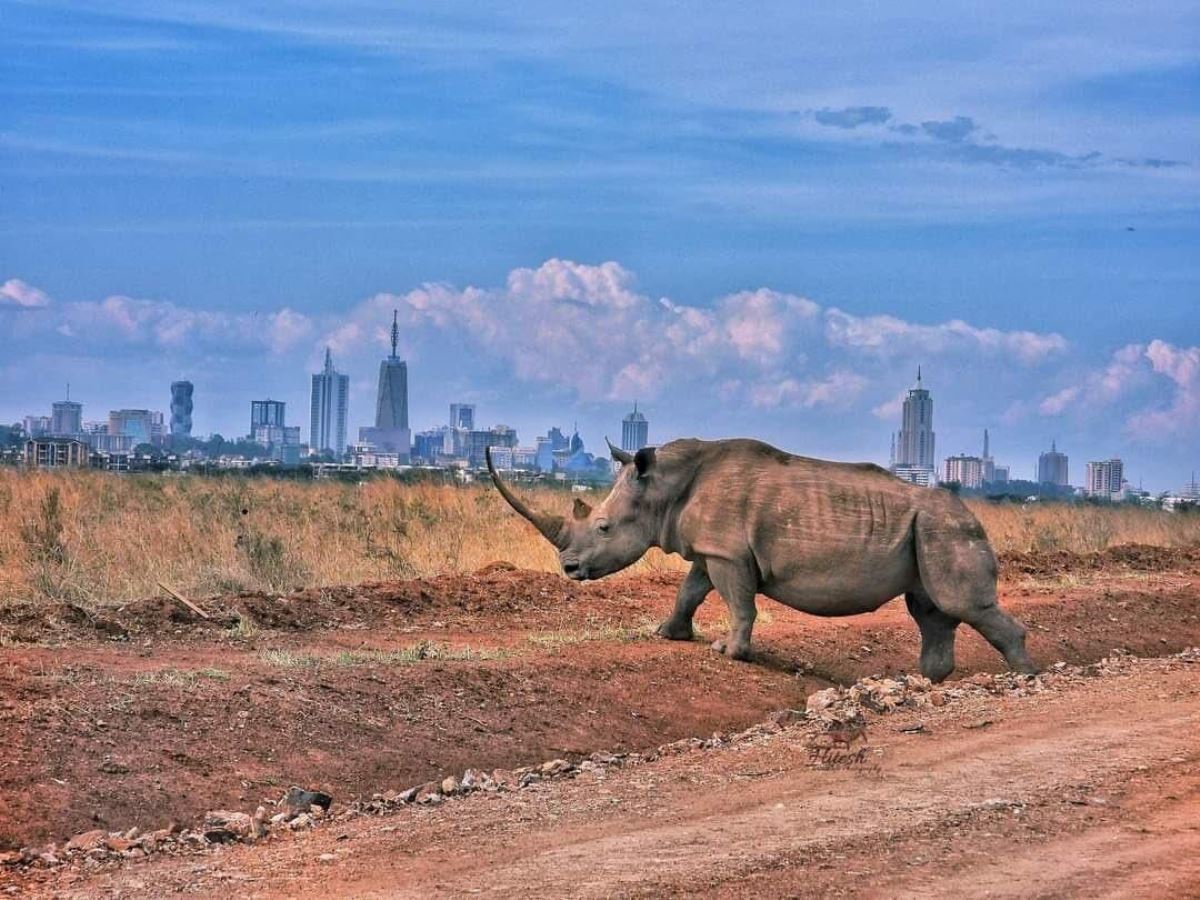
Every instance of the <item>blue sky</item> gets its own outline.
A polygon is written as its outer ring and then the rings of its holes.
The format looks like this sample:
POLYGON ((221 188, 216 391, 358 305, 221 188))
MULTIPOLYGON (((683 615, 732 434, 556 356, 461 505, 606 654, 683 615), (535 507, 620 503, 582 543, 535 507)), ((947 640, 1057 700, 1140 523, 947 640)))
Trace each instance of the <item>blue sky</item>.
POLYGON ((170 379, 195 381, 197 430, 244 431, 251 398, 285 398, 293 423, 305 422, 307 376, 328 342, 353 384, 351 425, 367 424, 391 308, 401 309, 415 428, 442 423, 449 401, 475 400, 484 421, 514 424, 523 439, 575 420, 594 446, 637 398, 650 417, 652 438, 751 434, 811 455, 885 461, 898 397, 920 362, 934 393, 940 452, 975 450, 986 425, 997 457, 1024 475, 1053 436, 1071 454, 1076 481, 1086 459, 1122 455, 1132 478, 1158 490, 1179 486, 1200 463, 1200 178, 1200 12, 1185 2, 1058 4, 842 4, 821 11, 790 3, 750 3, 723 11, 691 4, 519 4, 519 9, 481 11, 478 4, 440 3, 414 12, 383 3, 0 2, 0 327, 12 336, 0 350, 0 420, 46 409, 69 377, 89 419, 120 405, 165 408, 170 379))

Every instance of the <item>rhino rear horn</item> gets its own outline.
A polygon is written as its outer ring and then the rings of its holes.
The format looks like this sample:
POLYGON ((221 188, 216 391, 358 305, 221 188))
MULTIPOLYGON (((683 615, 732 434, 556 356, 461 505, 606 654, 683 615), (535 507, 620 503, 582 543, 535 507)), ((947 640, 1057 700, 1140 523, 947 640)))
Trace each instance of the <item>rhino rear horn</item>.
POLYGON ((610 451, 612 458, 623 465, 629 464, 634 461, 634 455, 613 445, 611 441, 606 437, 605 439, 610 451))
POLYGON ((485 457, 490 475, 499 492, 513 509, 537 528, 540 533, 556 547, 561 550, 569 544, 569 530, 563 517, 543 513, 529 507, 516 496, 500 478, 493 462, 490 447, 485 447, 485 457))

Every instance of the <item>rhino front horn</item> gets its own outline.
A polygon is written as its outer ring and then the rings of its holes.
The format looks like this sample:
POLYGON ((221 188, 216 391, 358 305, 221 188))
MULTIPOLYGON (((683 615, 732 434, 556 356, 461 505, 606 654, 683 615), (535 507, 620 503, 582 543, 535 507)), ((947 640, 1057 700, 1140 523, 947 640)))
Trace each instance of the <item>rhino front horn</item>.
POLYGON ((620 449, 613 445, 611 441, 606 437, 605 439, 610 451, 612 458, 624 465, 633 462, 635 456, 627 451, 620 449))
POLYGON ((532 509, 519 499, 500 478, 492 460, 491 447, 485 447, 485 457, 491 477, 499 492, 513 509, 537 528, 540 533, 558 549, 565 549, 569 542, 569 531, 564 517, 546 514, 532 509))

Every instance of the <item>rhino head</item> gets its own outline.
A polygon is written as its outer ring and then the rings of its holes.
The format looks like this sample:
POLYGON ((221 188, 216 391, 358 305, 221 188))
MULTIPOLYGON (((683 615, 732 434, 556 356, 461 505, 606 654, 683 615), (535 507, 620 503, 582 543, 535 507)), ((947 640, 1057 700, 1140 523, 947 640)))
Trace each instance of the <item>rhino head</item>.
POLYGON ((522 502, 500 478, 492 462, 490 448, 484 450, 489 470, 497 489, 514 510, 535 526, 541 534, 557 548, 564 574, 576 581, 600 578, 625 568, 638 560, 657 540, 659 533, 655 484, 655 452, 653 448, 644 448, 633 455, 610 444, 611 455, 622 467, 608 496, 594 509, 580 498, 575 499, 571 518, 539 512, 522 502))

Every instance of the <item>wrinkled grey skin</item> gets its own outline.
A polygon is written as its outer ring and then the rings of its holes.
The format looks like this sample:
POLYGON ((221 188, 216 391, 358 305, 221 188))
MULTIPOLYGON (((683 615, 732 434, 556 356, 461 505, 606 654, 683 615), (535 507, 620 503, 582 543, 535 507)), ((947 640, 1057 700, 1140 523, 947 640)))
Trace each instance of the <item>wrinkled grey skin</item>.
POLYGON ((492 478, 505 499, 558 548, 564 572, 574 580, 597 579, 631 565, 653 546, 678 554, 693 564, 678 592, 674 612, 658 629, 659 636, 690 641, 694 612, 714 587, 728 605, 732 630, 712 647, 737 660, 749 659, 758 592, 795 609, 823 617, 868 613, 902 593, 922 636, 921 673, 938 682, 953 671, 955 630, 962 621, 977 629, 1018 672, 1037 671, 1025 649, 1025 628, 996 605, 996 560, 982 526, 957 497, 945 491, 912 486, 871 464, 835 463, 791 455, 755 440, 685 440, 631 454, 611 447, 613 458, 623 464, 610 493, 595 510, 577 498, 572 520, 530 509, 502 482, 487 456, 492 478))

